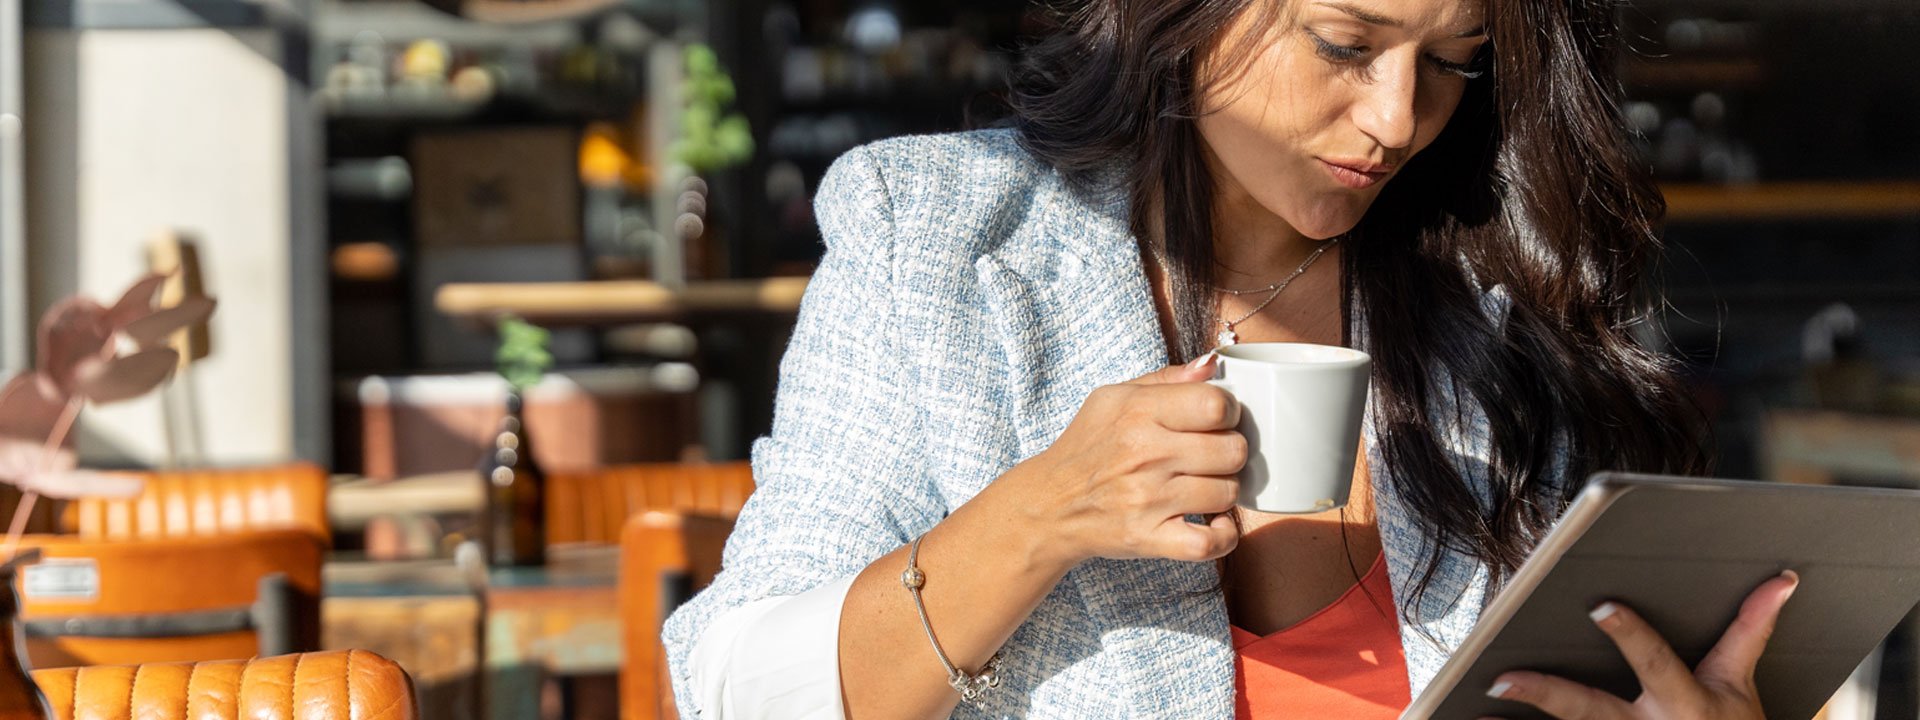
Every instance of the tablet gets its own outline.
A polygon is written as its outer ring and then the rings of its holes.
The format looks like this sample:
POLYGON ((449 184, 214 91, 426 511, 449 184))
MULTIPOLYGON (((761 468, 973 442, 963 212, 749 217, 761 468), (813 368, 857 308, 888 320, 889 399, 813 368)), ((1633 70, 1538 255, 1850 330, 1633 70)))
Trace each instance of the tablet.
POLYGON ((1786 606, 1757 670, 1756 683, 1769 718, 1812 718, 1864 658, 1920 601, 1920 491, 1733 481, 1605 473, 1595 475, 1530 558, 1484 610, 1473 631, 1401 718, 1472 719, 1492 715, 1516 720, 1549 717, 1524 704, 1485 697, 1497 675, 1522 668, 1566 677, 1633 699, 1640 685, 1614 645, 1586 616, 1590 609, 1606 599, 1620 600, 1649 620, 1691 668, 1714 646, 1749 592, 1786 568, 1798 572, 1802 582, 1786 606))

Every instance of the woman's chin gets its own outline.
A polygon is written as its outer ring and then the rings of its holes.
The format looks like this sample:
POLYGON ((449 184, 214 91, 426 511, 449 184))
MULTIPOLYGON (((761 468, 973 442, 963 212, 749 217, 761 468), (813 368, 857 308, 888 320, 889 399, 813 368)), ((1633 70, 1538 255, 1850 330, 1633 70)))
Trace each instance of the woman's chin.
POLYGON ((1357 223, 1352 224, 1347 224, 1337 229, 1330 229, 1302 233, 1306 238, 1316 241, 1325 241, 1342 235, 1351 230, 1357 223))
POLYGON ((1305 212, 1292 226, 1305 237, 1316 240, 1326 240, 1346 234, 1359 225, 1377 197, 1377 192, 1358 193, 1345 192, 1330 196, 1322 196, 1305 208, 1305 212))
POLYGON ((1314 240, 1325 240, 1340 236, 1350 231, 1358 225, 1365 212, 1365 207, 1354 209, 1341 208, 1338 212, 1331 212, 1304 219, 1294 225, 1295 230, 1307 238, 1314 240))

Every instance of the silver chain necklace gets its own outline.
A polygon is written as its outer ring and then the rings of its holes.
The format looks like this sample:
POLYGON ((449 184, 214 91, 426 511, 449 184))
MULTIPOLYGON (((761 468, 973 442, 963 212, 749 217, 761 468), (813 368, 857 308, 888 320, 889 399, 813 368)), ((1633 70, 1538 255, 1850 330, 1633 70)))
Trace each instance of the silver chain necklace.
POLYGON ((1264 291, 1268 292, 1267 297, 1251 310, 1238 318, 1230 321, 1223 319, 1219 320, 1222 327, 1216 338, 1219 347, 1234 345, 1239 341, 1235 326, 1251 318, 1273 302, 1288 285, 1302 274, 1328 249, 1340 240, 1336 237, 1320 245, 1287 277, 1266 287, 1246 290, 1233 290, 1216 287, 1212 289, 1227 295, 1240 296, 1264 291))

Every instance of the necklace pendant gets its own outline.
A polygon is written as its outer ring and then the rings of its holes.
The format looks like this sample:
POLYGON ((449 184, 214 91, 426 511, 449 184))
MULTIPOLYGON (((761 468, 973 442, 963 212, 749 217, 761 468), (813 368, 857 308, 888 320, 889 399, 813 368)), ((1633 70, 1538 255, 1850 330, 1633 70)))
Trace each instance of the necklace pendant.
POLYGON ((1220 347, 1230 346, 1237 343, 1237 335, 1230 326, 1224 326, 1222 330, 1216 335, 1217 345, 1220 347))

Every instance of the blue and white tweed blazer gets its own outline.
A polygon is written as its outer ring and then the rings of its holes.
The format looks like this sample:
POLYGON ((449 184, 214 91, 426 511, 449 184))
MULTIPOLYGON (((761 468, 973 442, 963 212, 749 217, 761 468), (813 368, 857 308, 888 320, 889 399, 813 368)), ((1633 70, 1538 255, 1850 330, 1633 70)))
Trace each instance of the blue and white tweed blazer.
MULTIPOLYGON (((757 489, 737 520, 717 580, 668 619, 664 634, 681 710, 692 716, 687 657, 703 629, 720 612, 761 598, 796 595, 861 569, 931 527, 1013 465, 1043 450, 1062 432, 1092 389, 1160 369, 1168 360, 1137 246, 1128 229, 1126 192, 1083 195, 1019 146, 1010 129, 890 139, 851 150, 834 164, 820 186, 815 207, 828 249, 809 288, 782 365, 773 429, 752 447, 757 489)), ((1090 560, 1068 574, 1003 647, 1002 687, 953 715, 960 718, 1230 718, 1234 713, 1233 656, 1226 609, 1213 563, 1090 560)), ((1486 599, 1486 568, 1470 556, 1447 554, 1423 605, 1401 620, 1411 687, 1417 695, 1475 623, 1486 599)), ((1429 545, 1391 489, 1400 479, 1381 460, 1369 411, 1366 437, 1390 579, 1402 608, 1429 545)), ((1485 415, 1476 408, 1439 408, 1466 478, 1485 478, 1485 415)), ((1497 286, 1482 295, 1488 312, 1504 315, 1506 296, 1497 286)))

